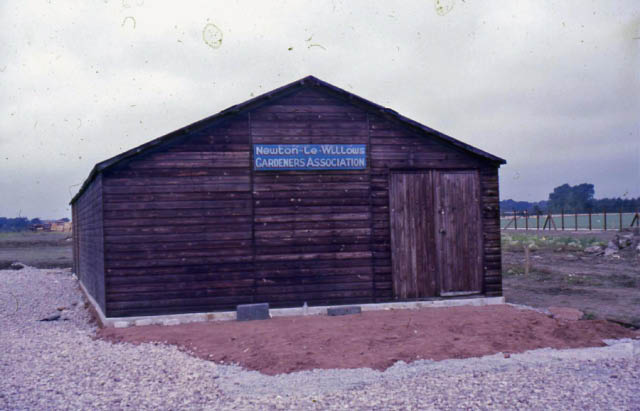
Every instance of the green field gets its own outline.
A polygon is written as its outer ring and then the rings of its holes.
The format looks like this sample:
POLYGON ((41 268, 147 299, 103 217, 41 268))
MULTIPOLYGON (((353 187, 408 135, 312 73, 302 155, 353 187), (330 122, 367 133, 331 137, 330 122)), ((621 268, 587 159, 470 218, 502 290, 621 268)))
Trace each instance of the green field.
MULTIPOLYGON (((606 226, 607 230, 615 230, 620 229, 620 215, 617 213, 607 213, 606 220, 606 226)), ((600 213, 591 215, 591 228, 595 230, 600 230, 604 229, 604 215, 600 213)), ((588 214, 577 214, 577 230, 589 230, 589 218, 588 214)), ((542 230, 547 216, 541 215, 538 223, 535 215, 528 217, 528 225, 529 229, 536 229, 537 223, 542 230)), ((565 214, 564 219, 564 228, 567 230, 576 230, 576 216, 573 214, 565 214)), ((500 218, 501 228, 512 229, 516 228, 513 215, 500 218)), ((622 228, 629 228, 634 217, 635 213, 622 213, 622 228)), ((527 222, 524 216, 517 216, 517 229, 525 229, 527 222)), ((552 217, 558 230, 562 229, 562 216, 555 213, 552 217)), ((547 228, 550 228, 548 223, 547 228)))
POLYGON ((19 262, 31 266, 42 268, 66 268, 72 266, 72 243, 70 233, 47 232, 0 232, 0 269, 8 268, 12 263, 19 262))

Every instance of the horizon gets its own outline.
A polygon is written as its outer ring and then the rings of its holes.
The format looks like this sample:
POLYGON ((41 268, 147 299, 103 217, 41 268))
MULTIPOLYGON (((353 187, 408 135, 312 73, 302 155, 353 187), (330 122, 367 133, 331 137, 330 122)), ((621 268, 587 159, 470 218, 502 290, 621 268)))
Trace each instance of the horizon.
MULTIPOLYGON (((66 218, 71 219, 71 216, 53 217, 44 217, 36 216, 18 215, 14 216, 0 215, 0 218, 4 217, 7 218, 26 218, 30 220, 37 218, 44 221, 53 221, 60 220, 66 218)), ((548 195, 546 199, 538 200, 522 200, 511 198, 500 198, 500 202, 509 201, 521 202, 534 203, 544 202, 549 201, 548 195)), ((640 199, 640 195, 636 197, 623 197, 619 196, 609 197, 596 197, 594 196, 593 200, 614 199, 626 199, 631 200, 636 199, 640 199)))
POLYGON ((589 182, 596 187, 595 198, 640 198, 640 121, 640 4, 632 0, 583 2, 528 1, 486 4, 457 0, 390 2, 332 2, 325 4, 284 0, 277 8, 261 2, 195 2, 185 6, 137 1, 106 1, 90 4, 79 1, 39 4, 11 0, 0 5, 0 22, 7 28, 0 37, 0 107, 5 119, 0 126, 0 216, 50 219, 70 217, 69 202, 97 163, 263 93, 310 74, 468 144, 508 160, 500 170, 500 198, 521 201, 544 201, 557 185, 589 182))

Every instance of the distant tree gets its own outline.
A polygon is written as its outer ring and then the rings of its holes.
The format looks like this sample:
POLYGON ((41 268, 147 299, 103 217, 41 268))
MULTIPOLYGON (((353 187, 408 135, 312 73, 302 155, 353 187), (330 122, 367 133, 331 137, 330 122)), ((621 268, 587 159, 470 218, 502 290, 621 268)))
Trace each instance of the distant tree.
POLYGON ((522 215, 525 210, 530 214, 536 213, 538 210, 541 214, 547 206, 547 201, 532 202, 522 201, 515 201, 510 199, 500 201, 500 210, 502 214, 510 214, 515 211, 522 215))
POLYGON ((66 218, 62 218, 58 221, 66 222, 69 222, 70 220, 69 218, 65 217, 66 218))
POLYGON ((21 231, 28 230, 30 222, 28 218, 24 217, 10 218, 0 217, 0 231, 21 231))
POLYGON ((554 188, 553 192, 549 194, 549 206, 555 213, 561 210, 570 211, 583 211, 592 208, 593 204, 593 197, 595 192, 593 184, 584 183, 579 185, 573 186, 566 184, 554 188))
POLYGON ((538 204, 535 204, 533 207, 533 213, 537 215, 538 214, 542 214, 542 210, 538 204))
POLYGON ((595 194, 594 184, 590 184, 584 183, 573 187, 574 194, 574 198, 573 209, 576 210, 587 208, 593 208, 594 193, 595 194))
POLYGON ((553 192, 549 194, 549 200, 536 202, 518 201, 510 199, 500 201, 500 209, 502 214, 511 214, 515 211, 521 215, 525 210, 531 214, 551 212, 558 213, 562 210, 566 212, 578 212, 583 213, 589 211, 600 213, 605 209, 611 212, 635 212, 640 209, 640 197, 636 198, 614 198, 610 198, 594 199, 594 184, 583 183, 575 186, 564 184, 555 188, 553 192))
POLYGON ((30 223, 31 225, 35 225, 42 224, 42 223, 41 219, 37 218, 32 218, 34 219, 31 219, 30 223))
POLYGON ((636 198, 621 198, 606 198, 593 200, 593 212, 601 212, 605 209, 612 212, 620 211, 625 212, 634 212, 640 209, 640 197, 636 198))

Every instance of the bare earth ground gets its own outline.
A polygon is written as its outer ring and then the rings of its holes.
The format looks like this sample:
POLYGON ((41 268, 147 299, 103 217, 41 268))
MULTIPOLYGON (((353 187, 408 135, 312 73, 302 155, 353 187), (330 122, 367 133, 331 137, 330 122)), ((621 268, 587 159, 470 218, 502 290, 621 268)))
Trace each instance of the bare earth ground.
POLYGON ((0 269, 7 269, 12 263, 20 262, 29 266, 40 268, 67 268, 72 267, 72 242, 70 233, 48 232, 0 232, 0 269))
POLYGON ((608 257, 585 253, 580 247, 598 242, 605 244, 615 236, 617 232, 530 232, 525 234, 521 231, 517 233, 507 232, 507 241, 503 231, 503 280, 504 294, 508 302, 523 304, 540 308, 546 308, 552 306, 563 306, 575 308, 585 312, 587 318, 607 319, 632 324, 640 329, 640 254, 631 247, 623 249, 616 255, 608 257), (534 240, 540 247, 530 253, 531 268, 529 275, 524 275, 525 257, 523 244, 534 240))
POLYGON ((383 370, 400 360, 410 362, 421 359, 437 360, 483 356, 499 352, 516 353, 545 347, 568 348, 604 346, 602 339, 633 338, 639 334, 616 324, 601 320, 563 322, 534 311, 517 309, 506 305, 480 307, 461 307, 379 311, 340 317, 315 316, 280 318, 249 322, 213 322, 166 326, 143 326, 120 329, 111 328, 98 331, 99 337, 115 342, 161 342, 175 345, 202 358, 216 362, 233 363, 270 375, 315 369, 354 368, 366 367, 383 370))

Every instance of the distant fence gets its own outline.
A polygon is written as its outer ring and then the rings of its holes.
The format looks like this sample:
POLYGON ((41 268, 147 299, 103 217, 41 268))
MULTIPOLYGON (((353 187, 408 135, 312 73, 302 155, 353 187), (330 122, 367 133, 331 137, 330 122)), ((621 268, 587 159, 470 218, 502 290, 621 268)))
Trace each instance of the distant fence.
POLYGON ((629 227, 640 226, 640 212, 631 213, 615 212, 613 213, 605 211, 598 213, 566 213, 562 211, 558 214, 550 214, 521 212, 503 213, 500 219, 500 227, 504 230, 571 230, 575 231, 582 230, 618 230, 629 227))

